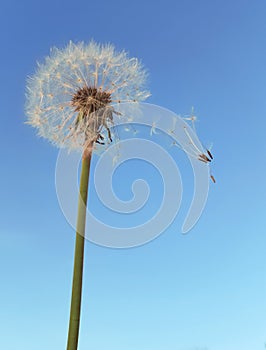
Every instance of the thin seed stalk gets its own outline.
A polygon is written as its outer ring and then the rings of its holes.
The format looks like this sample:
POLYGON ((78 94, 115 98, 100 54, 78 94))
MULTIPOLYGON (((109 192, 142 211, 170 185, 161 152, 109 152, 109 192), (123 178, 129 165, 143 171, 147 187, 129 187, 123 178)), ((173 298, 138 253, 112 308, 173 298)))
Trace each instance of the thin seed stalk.
POLYGON ((90 167, 91 157, 92 151, 83 154, 80 182, 80 194, 78 204, 77 224, 75 249, 74 260, 73 280, 72 285, 72 292, 70 314, 69 326, 68 335, 67 350, 77 350, 78 346, 78 342, 80 319, 81 302, 82 288, 82 283, 83 271, 85 234, 86 212, 87 203, 88 187, 90 167))

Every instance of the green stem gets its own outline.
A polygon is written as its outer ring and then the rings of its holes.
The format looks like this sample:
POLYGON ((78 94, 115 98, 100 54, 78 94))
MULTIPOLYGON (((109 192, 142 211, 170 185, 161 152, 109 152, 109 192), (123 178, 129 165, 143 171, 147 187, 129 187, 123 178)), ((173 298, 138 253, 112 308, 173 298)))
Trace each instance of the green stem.
POLYGON ((90 170, 91 152, 87 155, 83 156, 80 183, 80 194, 78 204, 77 224, 76 237, 75 251, 74 260, 74 266, 72 288, 72 292, 69 327, 68 336, 67 350, 77 350, 78 346, 78 341, 80 317, 82 286, 83 269, 84 253, 85 233, 86 213, 88 186, 89 174, 90 170))

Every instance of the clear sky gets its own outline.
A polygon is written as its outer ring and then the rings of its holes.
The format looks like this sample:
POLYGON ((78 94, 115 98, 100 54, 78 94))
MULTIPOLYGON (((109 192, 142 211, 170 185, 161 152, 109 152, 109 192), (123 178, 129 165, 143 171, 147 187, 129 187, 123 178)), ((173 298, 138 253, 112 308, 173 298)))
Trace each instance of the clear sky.
MULTIPOLYGON (((182 167, 181 175, 184 183, 184 196, 179 215, 170 227, 158 239, 138 248, 121 250, 104 248, 88 242, 86 247, 80 343, 79 350, 261 350, 266 342, 266 254, 265 205, 266 193, 265 180, 266 78, 266 3, 262 0, 213 0, 117 1, 51 1, 39 2, 26 0, 21 2, 12 0, 1 3, 0 24, 1 54, 0 153, 1 157, 0 188, 0 275, 1 279, 0 296, 0 348, 7 350, 56 350, 65 348, 67 334, 73 262, 74 231, 67 223, 59 208, 54 185, 55 166, 58 150, 45 141, 37 138, 33 129, 24 124, 25 81, 27 76, 33 74, 37 62, 49 53, 50 46, 64 47, 69 40, 111 42, 119 49, 126 49, 131 55, 140 58, 149 72, 150 102, 170 109, 177 113, 188 114, 193 106, 198 117, 197 129, 200 139, 207 144, 212 142, 215 159, 212 169, 218 183, 211 185, 207 206, 199 222, 189 234, 181 235, 181 228, 193 191, 192 171, 189 163, 182 167)), ((161 195, 159 178, 151 190, 161 195)), ((130 184, 125 181, 127 196, 130 184)), ((123 196, 118 182, 117 187, 123 196)), ((93 194, 90 203, 93 207, 93 194)))

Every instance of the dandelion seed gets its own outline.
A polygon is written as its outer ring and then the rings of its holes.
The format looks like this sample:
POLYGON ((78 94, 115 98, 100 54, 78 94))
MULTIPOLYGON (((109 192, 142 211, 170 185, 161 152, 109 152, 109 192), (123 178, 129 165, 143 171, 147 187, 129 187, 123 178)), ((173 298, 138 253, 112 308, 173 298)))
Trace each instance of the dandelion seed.
MULTIPOLYGON (((189 150, 182 148, 184 147, 179 147, 181 148, 189 155, 193 157, 206 164, 212 162, 213 158, 213 156, 209 149, 206 149, 206 154, 201 150, 199 148, 195 143, 192 138, 188 131, 186 126, 184 126, 184 131, 188 139, 189 143, 190 147, 191 146, 189 150)), ((214 184, 216 181, 213 175, 210 176, 210 177, 214 184)))
POLYGON ((191 121, 192 125, 194 131, 196 132, 196 130, 195 123, 198 119, 194 112, 194 107, 192 106, 190 115, 186 115, 186 116, 182 118, 185 120, 191 121))
POLYGON ((213 156, 209 149, 205 150, 207 151, 207 153, 211 159, 212 160, 213 160, 213 156))
POLYGON ((150 131, 150 136, 152 136, 154 134, 158 134, 157 130, 156 132, 157 123, 154 121, 153 120, 150 131))
POLYGON ((175 131, 177 120, 174 116, 172 119, 172 123, 173 122, 171 129, 169 129, 167 130, 168 134, 175 136, 175 131))
POLYGON ((200 156, 202 154, 201 150, 197 147, 192 138, 187 130, 186 126, 184 126, 184 130, 189 140, 189 143, 193 146, 193 150, 197 156, 197 154, 198 152, 200 156))
POLYGON ((215 182, 216 184, 216 180, 212 174, 210 177, 214 184, 215 182))
POLYGON ((118 162, 120 158, 120 154, 116 154, 113 158, 112 165, 115 166, 118 162))

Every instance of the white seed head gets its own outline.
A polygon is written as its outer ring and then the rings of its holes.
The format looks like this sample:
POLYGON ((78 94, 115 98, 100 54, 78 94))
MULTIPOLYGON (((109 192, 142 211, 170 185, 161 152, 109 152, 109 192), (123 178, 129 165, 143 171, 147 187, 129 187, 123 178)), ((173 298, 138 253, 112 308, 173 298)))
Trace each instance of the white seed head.
POLYGON ((46 138, 59 147, 66 147, 70 149, 83 149, 93 142, 103 141, 101 131, 108 131, 113 121, 112 115, 115 111, 113 105, 124 102, 142 102, 151 94, 144 87, 146 80, 147 74, 142 65, 136 58, 129 58, 125 51, 117 52, 111 44, 100 45, 92 41, 86 45, 82 43, 75 44, 71 42, 62 50, 53 48, 43 64, 39 64, 36 73, 27 80, 26 107, 27 123, 38 129, 39 136, 46 138))

